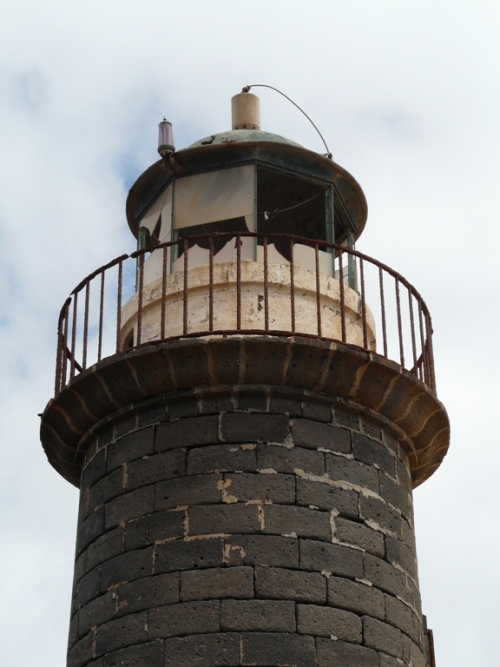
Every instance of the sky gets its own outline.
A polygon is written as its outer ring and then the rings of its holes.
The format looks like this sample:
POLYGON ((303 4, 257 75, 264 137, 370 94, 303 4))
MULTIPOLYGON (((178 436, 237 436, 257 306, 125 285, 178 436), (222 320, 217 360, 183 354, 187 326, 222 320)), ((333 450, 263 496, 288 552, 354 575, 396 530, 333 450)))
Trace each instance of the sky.
MULTIPOLYGON (((401 272, 422 294, 432 314, 438 396, 448 409, 452 430, 450 452, 436 474, 415 491, 416 527, 423 609, 434 632, 438 667, 498 666, 498 622, 500 537, 498 484, 500 463, 496 417, 500 398, 498 349, 500 232, 499 228, 500 4, 498 0, 237 0, 132 1, 0 0, 0 369, 1 375, 0 464, 0 628, 0 663, 12 667, 54 667, 65 663, 72 579, 78 493, 49 466, 39 442, 39 417, 53 392, 57 316, 66 298, 79 280, 112 258, 136 249, 125 219, 125 196, 137 176, 156 160, 157 124, 165 115, 173 124, 177 149, 230 126, 230 98, 244 86, 263 82, 281 89, 308 113, 324 135, 335 160, 354 175, 366 194, 369 210, 367 226, 356 247, 401 272)), ((306 119, 286 100, 269 90, 255 89, 261 100, 262 129, 280 134, 322 153, 322 142, 306 119)))

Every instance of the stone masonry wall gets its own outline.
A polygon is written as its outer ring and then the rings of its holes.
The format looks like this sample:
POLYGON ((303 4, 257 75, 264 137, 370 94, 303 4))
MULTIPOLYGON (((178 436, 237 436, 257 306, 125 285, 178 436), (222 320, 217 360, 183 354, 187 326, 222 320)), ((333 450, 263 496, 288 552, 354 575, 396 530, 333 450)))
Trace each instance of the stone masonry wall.
POLYGON ((131 406, 110 416, 88 435, 82 477, 68 667, 200 667, 225 666, 368 667, 425 666, 423 629, 417 575, 410 479, 406 454, 387 420, 356 412, 354 404, 291 388, 247 387, 224 387, 204 393, 178 392, 131 406))

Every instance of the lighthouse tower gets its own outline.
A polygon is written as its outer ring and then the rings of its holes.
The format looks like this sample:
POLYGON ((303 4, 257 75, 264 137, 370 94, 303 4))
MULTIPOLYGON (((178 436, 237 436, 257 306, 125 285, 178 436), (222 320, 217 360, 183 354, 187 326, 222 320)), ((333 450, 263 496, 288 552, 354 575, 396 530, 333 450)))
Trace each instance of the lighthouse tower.
POLYGON ((75 288, 62 308, 58 325, 55 392, 42 417, 41 440, 51 465, 81 491, 67 667, 279 667, 434 667, 432 637, 421 611, 411 492, 437 469, 450 442, 448 417, 436 394, 430 313, 418 291, 399 273, 354 249, 367 217, 366 199, 356 180, 335 162, 290 140, 261 130, 258 98, 246 89, 232 99, 232 130, 210 135, 177 152, 170 122, 160 123, 159 160, 139 177, 127 197, 127 219, 138 249, 96 270, 75 288))

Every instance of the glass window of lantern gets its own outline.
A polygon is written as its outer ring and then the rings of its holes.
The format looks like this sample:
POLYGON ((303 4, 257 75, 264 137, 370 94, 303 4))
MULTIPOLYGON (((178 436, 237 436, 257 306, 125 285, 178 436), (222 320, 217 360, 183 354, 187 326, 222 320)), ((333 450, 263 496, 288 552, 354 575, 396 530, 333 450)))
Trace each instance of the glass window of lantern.
MULTIPOLYGON (((333 200, 331 187, 323 183, 306 180, 283 173, 264 168, 257 168, 257 232, 264 234, 287 234, 317 241, 333 241, 333 200)), ((294 261, 307 269, 314 270, 316 265, 315 252, 315 243, 294 243, 294 261)), ((288 264, 290 260, 290 240, 284 239, 268 243, 268 261, 288 264)), ((330 249, 319 247, 319 268, 322 273, 331 276, 333 269, 333 255, 330 249)), ((258 260, 263 258, 262 238, 258 240, 258 260)))
MULTIPOLYGON (((178 239, 186 238, 189 251, 189 268, 209 264, 209 239, 190 239, 188 238, 216 232, 222 233, 255 232, 254 208, 255 204, 255 165, 246 165, 176 179, 173 209, 173 221, 174 233, 178 239)), ((236 255, 234 236, 225 236, 214 240, 214 262, 235 261, 236 255)), ((255 259, 255 240, 247 237, 242 239, 241 254, 242 259, 255 259)), ((184 269, 183 244, 174 247, 173 271, 184 269)))
MULTIPOLYGON (((163 254, 161 250, 154 252, 154 247, 171 239, 172 198, 173 190, 172 183, 166 189, 155 201, 141 219, 139 225, 138 245, 139 249, 146 248, 150 249, 153 253, 144 261, 144 283, 147 284, 161 277, 163 268, 163 254)), ((170 253, 168 253, 167 261, 169 266, 170 260, 170 253)), ((167 270, 170 270, 168 265, 167 270)))

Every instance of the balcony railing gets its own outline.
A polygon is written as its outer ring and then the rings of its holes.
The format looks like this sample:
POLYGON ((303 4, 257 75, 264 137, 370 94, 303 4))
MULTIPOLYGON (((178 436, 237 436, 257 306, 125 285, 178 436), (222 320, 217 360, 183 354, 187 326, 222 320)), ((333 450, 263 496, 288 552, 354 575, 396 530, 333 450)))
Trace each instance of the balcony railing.
POLYGON ((102 359, 141 346, 178 338, 234 335, 239 334, 286 336, 297 335, 333 341, 371 351, 394 361, 435 390, 431 317, 422 297, 404 277, 380 262, 354 250, 332 243, 285 235, 263 235, 251 233, 223 233, 185 237, 119 257, 90 274, 74 289, 62 308, 58 321, 55 396, 80 372, 102 359))

